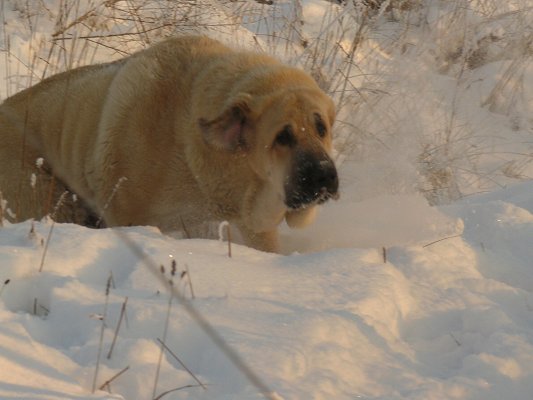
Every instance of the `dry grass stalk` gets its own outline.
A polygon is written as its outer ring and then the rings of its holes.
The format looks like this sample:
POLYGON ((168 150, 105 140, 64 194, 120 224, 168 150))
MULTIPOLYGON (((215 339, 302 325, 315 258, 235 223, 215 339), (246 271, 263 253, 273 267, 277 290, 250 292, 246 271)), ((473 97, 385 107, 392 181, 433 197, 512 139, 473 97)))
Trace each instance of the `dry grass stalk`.
POLYGON ((108 392, 111 392, 110 384, 116 379, 128 370, 129 370, 130 366, 127 366, 120 371, 114 375, 109 379, 102 384, 98 389, 101 390, 105 390, 103 389, 107 388, 108 392))
POLYGON ((188 266, 189 265, 185 264, 185 270, 187 277, 187 281, 188 281, 191 294, 191 297, 194 301, 195 297, 195 296, 192 283, 191 277, 188 266))
POLYGON ((161 339, 157 338, 157 340, 164 348, 190 375, 204 390, 207 390, 207 388, 195 375, 183 362, 161 339))
POLYGON ((126 177, 121 177, 115 185, 102 210, 101 210, 99 218, 96 223, 96 227, 100 227, 101 224, 105 213, 112 201, 120 187, 127 179, 126 177))
POLYGON ((7 204, 7 203, 3 198, 3 196, 1 190, 0 191, 0 227, 3 227, 4 213, 4 209, 6 208, 7 204))
POLYGON ((190 388, 200 387, 200 385, 187 385, 180 387, 165 391, 156 397, 153 398, 153 400, 159 400, 161 399, 168 394, 181 390, 187 389, 190 388))
POLYGON ((452 338, 458 347, 462 346, 462 343, 454 336, 456 335, 452 335, 454 334, 450 332, 449 334, 452 338))
POLYGON ((101 317, 101 327, 100 334, 95 371, 93 378, 92 389, 93 394, 96 390, 96 384, 98 377, 99 369, 100 365, 101 355, 103 344, 103 340, 105 327, 105 323, 106 319, 109 300, 109 296, 111 285, 112 275, 110 274, 107 280, 106 287, 105 296, 105 300, 103 313, 101 317))
POLYGON ((1 288, 0 289, 0 298, 6 286, 10 283, 10 279, 6 279, 3 284, 1 288))
POLYGON ((112 342, 109 351, 107 355, 107 359, 110 359, 116 342, 121 325, 123 319, 124 319, 126 311, 126 307, 128 299, 128 297, 125 297, 125 299, 122 305, 118 323, 117 324, 112 342))
POLYGON ((227 233, 228 251, 228 257, 231 258, 232 256, 232 246, 231 248, 232 243, 231 230, 229 223, 226 228, 227 228, 227 233))
POLYGON ((58 201, 56 204, 54 211, 51 217, 52 217, 52 221, 50 229, 48 233, 43 252, 39 269, 39 272, 42 272, 48 250, 49 245, 52 235, 55 224, 55 218, 59 209, 62 205, 65 199, 65 198, 69 192, 65 191, 66 192, 63 192, 58 201))
POLYGON ((223 242, 224 234, 224 230, 226 231, 228 247, 228 257, 232 258, 232 253, 231 244, 232 240, 231 239, 231 232, 230 225, 228 221, 223 221, 219 224, 218 228, 218 232, 219 240, 223 242))
POLYGON ((183 232, 184 233, 186 238, 189 239, 193 238, 192 237, 185 224, 182 217, 181 218, 181 214, 179 217, 183 232))
POLYGON ((39 306, 44 312, 44 316, 46 316, 50 313, 50 309, 49 309, 41 304, 39 304, 39 306))
MULTIPOLYGON (((167 337, 173 297, 171 294, 169 297, 166 315, 165 319, 162 339, 154 381, 154 385, 153 389, 152 398, 156 397, 157 388, 160 372, 164 349, 164 343, 167 337)), ((170 273, 171 277, 167 282, 171 290, 174 286, 174 278, 176 274, 176 261, 173 259, 171 262, 171 269, 170 273)), ((163 265, 161 265, 160 268, 161 275, 164 277, 165 273, 165 269, 163 265)))
POLYGON ((454 238, 460 237, 463 235, 461 234, 458 234, 454 235, 442 238, 426 244, 421 247, 425 248, 440 242, 454 238))

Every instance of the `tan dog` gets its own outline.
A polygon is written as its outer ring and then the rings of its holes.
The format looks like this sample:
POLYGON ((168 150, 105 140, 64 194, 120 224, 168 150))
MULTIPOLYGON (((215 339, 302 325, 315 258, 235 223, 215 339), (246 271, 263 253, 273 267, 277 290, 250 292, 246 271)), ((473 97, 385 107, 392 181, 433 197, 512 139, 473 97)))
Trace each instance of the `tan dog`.
POLYGON ((218 42, 204 37, 182 37, 169 39, 117 62, 78 68, 52 77, 7 99, 0 107, 0 188, 17 220, 43 216, 45 204, 55 204, 58 195, 67 188, 81 199, 74 203, 68 197, 56 213, 57 220, 88 224, 89 210, 103 217, 108 226, 127 225, 155 225, 166 231, 192 226, 206 220, 229 220, 239 227, 247 244, 265 251, 278 251, 277 225, 285 218, 291 227, 305 225, 313 220, 315 205, 337 196, 338 184, 337 172, 329 154, 331 147, 331 129, 335 114, 332 100, 322 92, 310 76, 264 55, 231 50, 218 42), (43 167, 37 169, 34 162, 41 157, 46 161, 43 167), (54 187, 54 201, 47 200, 49 187, 54 187), (32 172, 38 183, 30 184, 32 172), (55 186, 48 183, 54 176, 55 186))

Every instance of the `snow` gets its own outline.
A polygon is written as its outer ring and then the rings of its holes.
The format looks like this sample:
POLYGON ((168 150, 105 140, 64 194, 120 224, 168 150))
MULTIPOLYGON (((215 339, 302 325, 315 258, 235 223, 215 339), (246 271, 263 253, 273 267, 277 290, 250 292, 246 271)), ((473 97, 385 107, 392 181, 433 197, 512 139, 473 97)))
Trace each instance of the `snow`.
MULTIPOLYGON (((176 286, 256 373, 282 398, 460 399, 526 399, 533 391, 531 364, 533 359, 533 273, 531 269, 533 226, 533 185, 526 183, 504 190, 478 196, 444 207, 429 207, 416 198, 381 198, 371 207, 354 207, 353 218, 334 235, 328 224, 323 232, 317 229, 304 252, 295 247, 290 255, 266 254, 235 244, 229 259, 226 243, 214 240, 179 240, 163 235, 153 228, 126 228, 119 230, 93 230, 71 224, 55 225, 43 270, 37 273, 51 221, 6 225, 0 232, 0 281, 10 280, 2 292, 0 336, 0 398, 122 398, 100 391, 90 396, 102 321, 96 317, 104 311, 106 281, 112 272, 114 285, 109 294, 103 354, 108 352, 124 299, 128 296, 127 323, 121 327, 111 360, 103 357, 98 380, 102 383, 127 366, 131 368, 111 384, 112 391, 126 398, 147 398, 151 395, 159 351, 156 339, 162 337, 169 295, 122 239, 125 234, 169 274, 171 259, 177 260, 176 286), (187 265, 196 299, 192 300, 187 280, 178 278, 187 265), (403 210, 405 215, 390 219, 380 213, 389 206, 390 215, 403 210), (423 221, 435 221, 433 228, 423 221), (378 232, 385 232, 381 243, 378 232)), ((167 344, 208 389, 187 388, 167 398, 244 399, 261 398, 176 301, 171 307, 167 344)), ((169 354, 164 354, 158 386, 162 391, 196 383, 169 354)), ((349 205, 341 201, 328 207, 328 220, 342 221, 349 205)))
MULTIPOLYGON (((527 61, 517 67, 513 60, 523 57, 511 39, 519 37, 532 13, 515 13, 521 2, 476 1, 469 8, 453 7, 457 2, 432 2, 420 13, 401 14, 404 26, 385 12, 356 54, 358 70, 351 73, 363 101, 340 107, 335 151, 341 180, 341 199, 324 204, 314 225, 302 231, 282 227, 283 254, 266 254, 233 242, 229 258, 225 225, 219 225, 221 240, 179 239, 149 227, 94 230, 70 224, 56 224, 49 220, 2 224, 0 238, 0 399, 150 399, 159 368, 156 391, 164 399, 190 399, 245 400, 269 397, 278 399, 467 400, 527 400, 533 396, 533 182, 521 179, 531 177, 531 131, 533 67, 527 61), (448 55, 466 35, 471 49, 491 32, 507 40, 488 43, 486 64, 464 72, 448 55), (430 161, 453 173, 446 190, 428 196, 430 161), (235 354, 260 381, 258 389, 236 365, 235 354), (458 18, 464 21, 465 30, 443 33, 458 18), (165 349, 158 367, 162 340, 181 362, 165 349), (170 300, 169 279, 179 296, 170 300), (197 318, 214 328, 214 337, 197 318), (220 349, 219 337, 229 348, 220 349), (91 393, 95 374, 97 390, 91 393), (173 260, 178 268, 171 276, 173 260)), ((52 16, 41 14, 36 32, 29 32, 20 14, 24 2, 11 1, 1 4, 14 57, 0 65, 0 76, 10 78, 0 89, 2 98, 61 65, 42 66, 37 59, 31 80, 16 64, 17 59, 27 62, 54 28, 52 16)), ((334 14, 340 12, 346 20, 345 32, 355 29, 348 10, 317 0, 304 2, 302 11, 285 1, 277 13, 305 18, 304 33, 312 38, 335 26, 334 14)), ((305 54, 284 52, 268 31, 269 21, 244 17, 235 41, 250 47, 255 40, 273 52, 306 66, 305 54)), ((73 64, 121 56, 108 49, 72 60, 73 64)), ((246 8, 266 10, 268 6, 247 2, 246 8)), ((229 41, 227 32, 217 27, 216 36, 229 41)), ((280 31, 287 28, 283 18, 273 23, 280 31)), ((338 39, 348 51, 351 45, 345 35, 338 39)), ((124 27, 118 17, 113 32, 120 33, 124 27)), ((120 48, 137 49, 141 44, 133 41, 120 48)), ((54 10, 58 2, 46 0, 47 10, 54 10)), ((206 12, 201 18, 222 18, 206 12)))

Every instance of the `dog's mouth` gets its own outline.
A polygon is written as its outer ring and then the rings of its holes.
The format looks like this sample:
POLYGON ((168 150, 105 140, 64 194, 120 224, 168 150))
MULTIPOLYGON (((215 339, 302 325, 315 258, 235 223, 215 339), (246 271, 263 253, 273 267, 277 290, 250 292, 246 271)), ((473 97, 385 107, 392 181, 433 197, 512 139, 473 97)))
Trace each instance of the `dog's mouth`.
POLYGON ((328 192, 326 188, 324 186, 320 191, 319 196, 316 200, 317 204, 322 204, 329 200, 330 199, 337 200, 341 197, 338 191, 334 192, 335 193, 328 192))
POLYGON ((312 193, 302 194, 304 193, 294 193, 290 198, 286 199, 286 205, 290 210, 294 211, 301 210, 307 208, 311 206, 325 204, 329 199, 338 200, 340 197, 339 191, 331 192, 325 187, 323 187, 318 190, 312 193))

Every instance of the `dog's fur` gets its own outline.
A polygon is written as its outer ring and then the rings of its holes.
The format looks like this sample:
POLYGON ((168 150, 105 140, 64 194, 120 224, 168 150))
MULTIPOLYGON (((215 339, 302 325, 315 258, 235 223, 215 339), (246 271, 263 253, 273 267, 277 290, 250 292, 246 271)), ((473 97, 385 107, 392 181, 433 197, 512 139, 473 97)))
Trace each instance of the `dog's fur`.
POLYGON ((302 226, 312 221, 316 204, 337 196, 338 179, 335 167, 329 155, 331 148, 331 129, 335 116, 334 105, 309 75, 264 55, 232 50, 218 42, 204 37, 191 36, 169 39, 117 62, 79 68, 54 76, 7 99, 0 107, 0 190, 18 220, 41 216, 47 212, 45 205, 53 204, 66 187, 80 198, 76 203, 68 197, 54 215, 59 220, 87 224, 92 212, 103 216, 106 225, 153 225, 167 231, 195 225, 206 220, 229 220, 239 227, 247 244, 266 251, 278 251, 277 226, 285 218, 290 226, 302 226), (38 169, 34 163, 42 156, 46 164, 38 169), (38 182, 32 186, 29 179, 34 172, 38 182), (128 178, 116 188, 122 176, 128 178), (55 198, 50 200, 49 190, 55 198))

